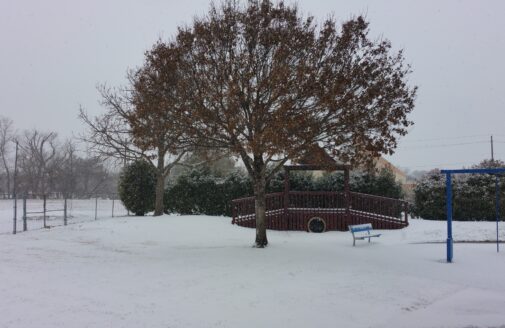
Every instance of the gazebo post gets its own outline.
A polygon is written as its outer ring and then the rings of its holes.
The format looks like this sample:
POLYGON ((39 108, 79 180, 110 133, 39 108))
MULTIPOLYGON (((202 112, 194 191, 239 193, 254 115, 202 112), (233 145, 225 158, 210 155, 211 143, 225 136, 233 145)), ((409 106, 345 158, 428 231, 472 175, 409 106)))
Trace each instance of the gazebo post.
POLYGON ((289 197, 289 191, 290 187, 289 180, 289 176, 290 170, 286 167, 284 167, 285 171, 284 180, 284 216, 284 221, 286 230, 288 227, 288 215, 289 197))
POLYGON ((344 192, 345 208, 346 218, 349 219, 350 215, 350 191, 349 180, 350 178, 349 169, 350 168, 346 167, 344 169, 344 192))

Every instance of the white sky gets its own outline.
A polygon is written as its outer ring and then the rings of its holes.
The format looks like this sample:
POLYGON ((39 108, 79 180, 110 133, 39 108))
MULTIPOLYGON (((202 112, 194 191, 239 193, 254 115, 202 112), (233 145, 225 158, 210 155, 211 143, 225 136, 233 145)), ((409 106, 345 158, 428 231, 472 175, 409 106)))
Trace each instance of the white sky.
MULTIPOLYGON (((402 141, 396 154, 389 159, 398 166, 424 170, 436 167, 454 168, 472 164, 490 156, 489 135, 495 134, 495 157, 505 161, 505 19, 505 1, 426 1, 298 0, 298 5, 303 12, 322 18, 332 14, 343 21, 353 14, 366 14, 371 24, 371 34, 377 36, 382 35, 392 41, 394 47, 404 49, 406 58, 414 70, 410 82, 419 86, 417 105, 411 118, 416 124, 402 141)), ((168 0, 101 0, 76 1, 62 0, 0 0, 0 114, 12 118, 19 129, 35 128, 56 131, 63 137, 81 132, 83 128, 77 118, 78 106, 83 105, 92 115, 101 112, 96 85, 104 82, 112 86, 124 84, 126 70, 141 65, 145 51, 159 38, 168 38, 174 34, 178 25, 189 23, 194 15, 200 15, 208 9, 209 0, 172 1, 168 0)))

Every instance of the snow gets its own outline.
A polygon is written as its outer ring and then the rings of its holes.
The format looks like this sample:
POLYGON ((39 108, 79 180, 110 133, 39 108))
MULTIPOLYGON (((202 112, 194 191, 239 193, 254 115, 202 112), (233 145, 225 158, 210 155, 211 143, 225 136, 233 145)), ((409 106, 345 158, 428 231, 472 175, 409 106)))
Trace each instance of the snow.
MULTIPOLYGON (((455 244, 455 263, 445 264, 445 244, 427 243, 445 240, 445 222, 413 220, 407 229, 385 231, 370 244, 359 240, 353 248, 351 234, 347 232, 317 233, 268 231, 270 246, 264 249, 251 248, 255 230, 231 225, 230 218, 202 216, 167 216, 158 217, 133 217, 111 218, 25 232, 16 235, 0 234, 0 327, 330 327, 503 327, 505 320, 505 253, 496 253, 495 244, 455 244)), ((494 228, 493 222, 456 222, 454 228, 455 239, 480 240, 492 239, 494 228)))

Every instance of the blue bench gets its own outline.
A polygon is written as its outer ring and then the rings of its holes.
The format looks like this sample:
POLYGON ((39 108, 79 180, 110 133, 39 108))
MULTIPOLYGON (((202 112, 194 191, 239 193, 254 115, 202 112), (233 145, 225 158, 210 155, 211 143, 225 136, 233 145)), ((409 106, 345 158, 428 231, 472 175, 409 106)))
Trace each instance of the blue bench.
POLYGON ((369 244, 370 243, 370 239, 374 237, 379 237, 382 235, 380 234, 374 234, 370 233, 373 232, 372 224, 368 223, 370 224, 350 225, 348 226, 349 230, 352 234, 353 238, 353 246, 355 246, 356 239, 357 240, 363 240, 368 239, 369 244))

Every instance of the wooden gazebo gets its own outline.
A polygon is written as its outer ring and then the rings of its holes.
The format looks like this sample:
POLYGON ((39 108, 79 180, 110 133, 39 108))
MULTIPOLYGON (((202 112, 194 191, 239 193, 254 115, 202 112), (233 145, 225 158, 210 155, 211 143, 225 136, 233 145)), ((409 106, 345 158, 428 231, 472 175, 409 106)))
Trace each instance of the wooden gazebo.
MULTIPOLYGON (((331 230, 346 231, 349 225, 371 223, 374 229, 399 229, 408 226, 408 203, 402 200, 352 192, 349 187, 349 173, 350 169, 348 166, 326 161, 324 164, 306 164, 284 165, 285 173, 284 192, 267 194, 266 205, 266 221, 267 229, 280 230, 295 230, 321 232, 331 230), (307 170, 344 171, 344 190, 339 192, 313 191, 290 191, 289 172, 307 170)), ((255 211, 255 201, 253 197, 232 200, 233 219, 232 223, 240 226, 254 228, 256 224, 255 211)))

